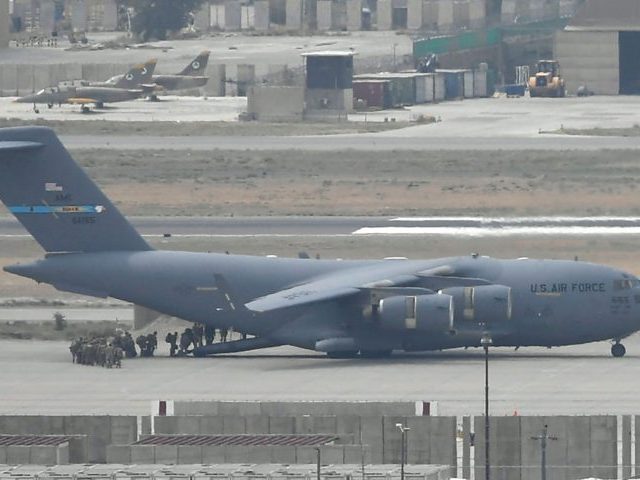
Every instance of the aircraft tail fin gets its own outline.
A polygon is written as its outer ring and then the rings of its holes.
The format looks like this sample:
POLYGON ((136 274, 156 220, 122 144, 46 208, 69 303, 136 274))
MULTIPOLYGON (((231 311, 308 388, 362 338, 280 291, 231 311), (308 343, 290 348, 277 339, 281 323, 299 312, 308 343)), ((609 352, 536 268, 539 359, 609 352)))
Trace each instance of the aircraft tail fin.
POLYGON ((140 84, 146 84, 150 83, 158 60, 154 58, 149 60, 143 64, 136 65, 130 69, 127 73, 118 79, 114 86, 117 88, 130 89, 134 89, 139 88, 140 84))
POLYGON ((177 75, 186 76, 204 76, 206 71, 210 54, 210 51, 207 50, 202 52, 186 67, 177 75))
POLYGON ((146 241, 141 237, 74 160, 51 129, 42 127, 17 127, 0 129, 0 199, 31 234, 46 252, 87 252, 152 250, 146 241))

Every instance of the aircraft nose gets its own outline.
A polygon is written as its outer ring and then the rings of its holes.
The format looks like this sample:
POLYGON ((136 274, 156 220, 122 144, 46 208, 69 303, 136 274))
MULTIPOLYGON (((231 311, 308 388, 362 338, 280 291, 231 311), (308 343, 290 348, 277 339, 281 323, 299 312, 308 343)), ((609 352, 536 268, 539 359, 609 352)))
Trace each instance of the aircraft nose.
POLYGON ((34 96, 36 95, 30 95, 22 97, 21 97, 14 100, 15 103, 33 103, 36 97, 34 96))

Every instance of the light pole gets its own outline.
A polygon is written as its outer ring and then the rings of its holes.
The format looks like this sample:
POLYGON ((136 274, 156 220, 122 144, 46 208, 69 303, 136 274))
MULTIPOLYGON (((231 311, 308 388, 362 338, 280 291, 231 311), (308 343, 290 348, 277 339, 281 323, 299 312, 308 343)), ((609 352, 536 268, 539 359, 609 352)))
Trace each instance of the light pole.
POLYGON ((393 72, 397 71, 396 70, 396 48, 398 45, 397 43, 393 43, 393 72))
POLYGON ((485 366, 485 433, 485 479, 490 480, 490 431, 489 408, 489 347, 492 343, 492 339, 488 333, 485 333, 481 339, 481 344, 484 350, 485 366))
POLYGON ((546 480, 546 456, 547 440, 557 440, 557 437, 548 435, 548 425, 545 424, 543 429, 540 435, 531 437, 532 440, 537 440, 541 442, 541 480, 546 480))
POLYGON ((401 479, 399 480, 404 480, 405 476, 404 475, 404 471, 406 460, 406 433, 411 429, 405 426, 401 423, 396 423, 396 427, 400 430, 401 434, 401 479))
POLYGON ((321 462, 321 452, 320 447, 315 447, 315 449, 317 453, 317 467, 316 472, 317 480, 320 480, 321 462))

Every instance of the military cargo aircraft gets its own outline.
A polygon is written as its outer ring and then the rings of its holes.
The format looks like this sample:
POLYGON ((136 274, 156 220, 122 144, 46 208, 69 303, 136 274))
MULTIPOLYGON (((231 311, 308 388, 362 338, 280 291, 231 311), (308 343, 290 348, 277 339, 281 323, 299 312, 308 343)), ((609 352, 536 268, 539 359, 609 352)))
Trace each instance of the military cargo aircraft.
POLYGON ((156 63, 155 59, 144 64, 136 65, 119 81, 110 86, 106 83, 100 84, 91 84, 83 86, 73 86, 51 87, 42 90, 34 94, 25 96, 15 100, 19 103, 32 103, 37 113, 36 104, 47 104, 50 109, 55 105, 69 104, 81 106, 81 111, 86 114, 89 110, 88 105, 92 104, 99 108, 104 108, 104 104, 127 101, 137 99, 153 90, 152 86, 145 87, 145 83, 150 80, 156 63))
POLYGON ((252 336, 245 339, 196 348, 195 355, 237 352, 281 345, 292 345, 338 357, 385 357, 393 351, 418 351, 480 346, 490 339, 494 346, 555 346, 612 340, 611 352, 616 358, 626 354, 621 339, 640 329, 640 281, 632 274, 606 266, 576 261, 516 259, 502 260, 475 255, 425 260, 334 261, 153 250, 135 230, 69 155, 52 130, 38 126, 0 129, 0 199, 45 250, 45 257, 30 263, 5 266, 7 272, 50 284, 62 291, 101 297, 114 297, 193 322, 235 330, 252 336))

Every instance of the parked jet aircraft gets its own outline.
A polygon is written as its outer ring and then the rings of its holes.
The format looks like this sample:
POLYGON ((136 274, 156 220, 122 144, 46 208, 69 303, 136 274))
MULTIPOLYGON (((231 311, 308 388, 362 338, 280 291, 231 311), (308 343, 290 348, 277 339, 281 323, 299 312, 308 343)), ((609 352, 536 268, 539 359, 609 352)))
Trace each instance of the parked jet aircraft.
MULTIPOLYGON (((144 83, 149 83, 161 90, 183 90, 202 87, 207 83, 208 77, 204 76, 208 63, 210 51, 203 51, 193 60, 179 74, 166 74, 149 76, 144 83)), ((123 80, 123 76, 119 75, 111 78, 102 86, 109 84, 113 85, 123 80)))
POLYGON ((621 339, 640 329, 640 281, 633 275, 607 266, 575 261, 529 260, 499 260, 476 255, 426 260, 337 261, 164 251, 153 250, 79 167, 50 129, 38 127, 0 129, 0 199, 46 251, 45 257, 30 263, 5 266, 5 271, 52 285, 59 290, 100 297, 113 297, 138 304, 183 319, 251 334, 252 338, 203 347, 193 352, 198 355, 243 351, 279 345, 292 345, 321 352, 333 357, 389 355, 393 350, 416 351, 480 345, 483 338, 489 337, 495 346, 557 346, 613 339, 612 354, 618 358, 626 353, 621 339))
POLYGON ((208 78, 205 74, 210 54, 210 51, 203 51, 192 61, 180 73, 172 75, 155 75, 151 78, 154 83, 165 90, 183 90, 202 87, 207 84, 208 78))
POLYGON ((83 86, 129 89, 139 89, 142 85, 150 89, 153 87, 152 77, 157 63, 157 59, 153 58, 141 65, 137 65, 133 67, 125 74, 115 76, 103 82, 84 82, 83 86))
POLYGON ((70 104, 81 105, 82 111, 87 113, 89 104, 93 104, 98 108, 103 108, 105 103, 112 103, 133 100, 141 97, 152 90, 151 86, 144 87, 144 82, 151 78, 156 63, 154 59, 144 64, 136 65, 122 79, 111 86, 99 85, 51 87, 42 90, 34 94, 25 96, 15 100, 19 103, 33 103, 36 110, 35 104, 47 104, 50 109, 53 105, 70 104))

